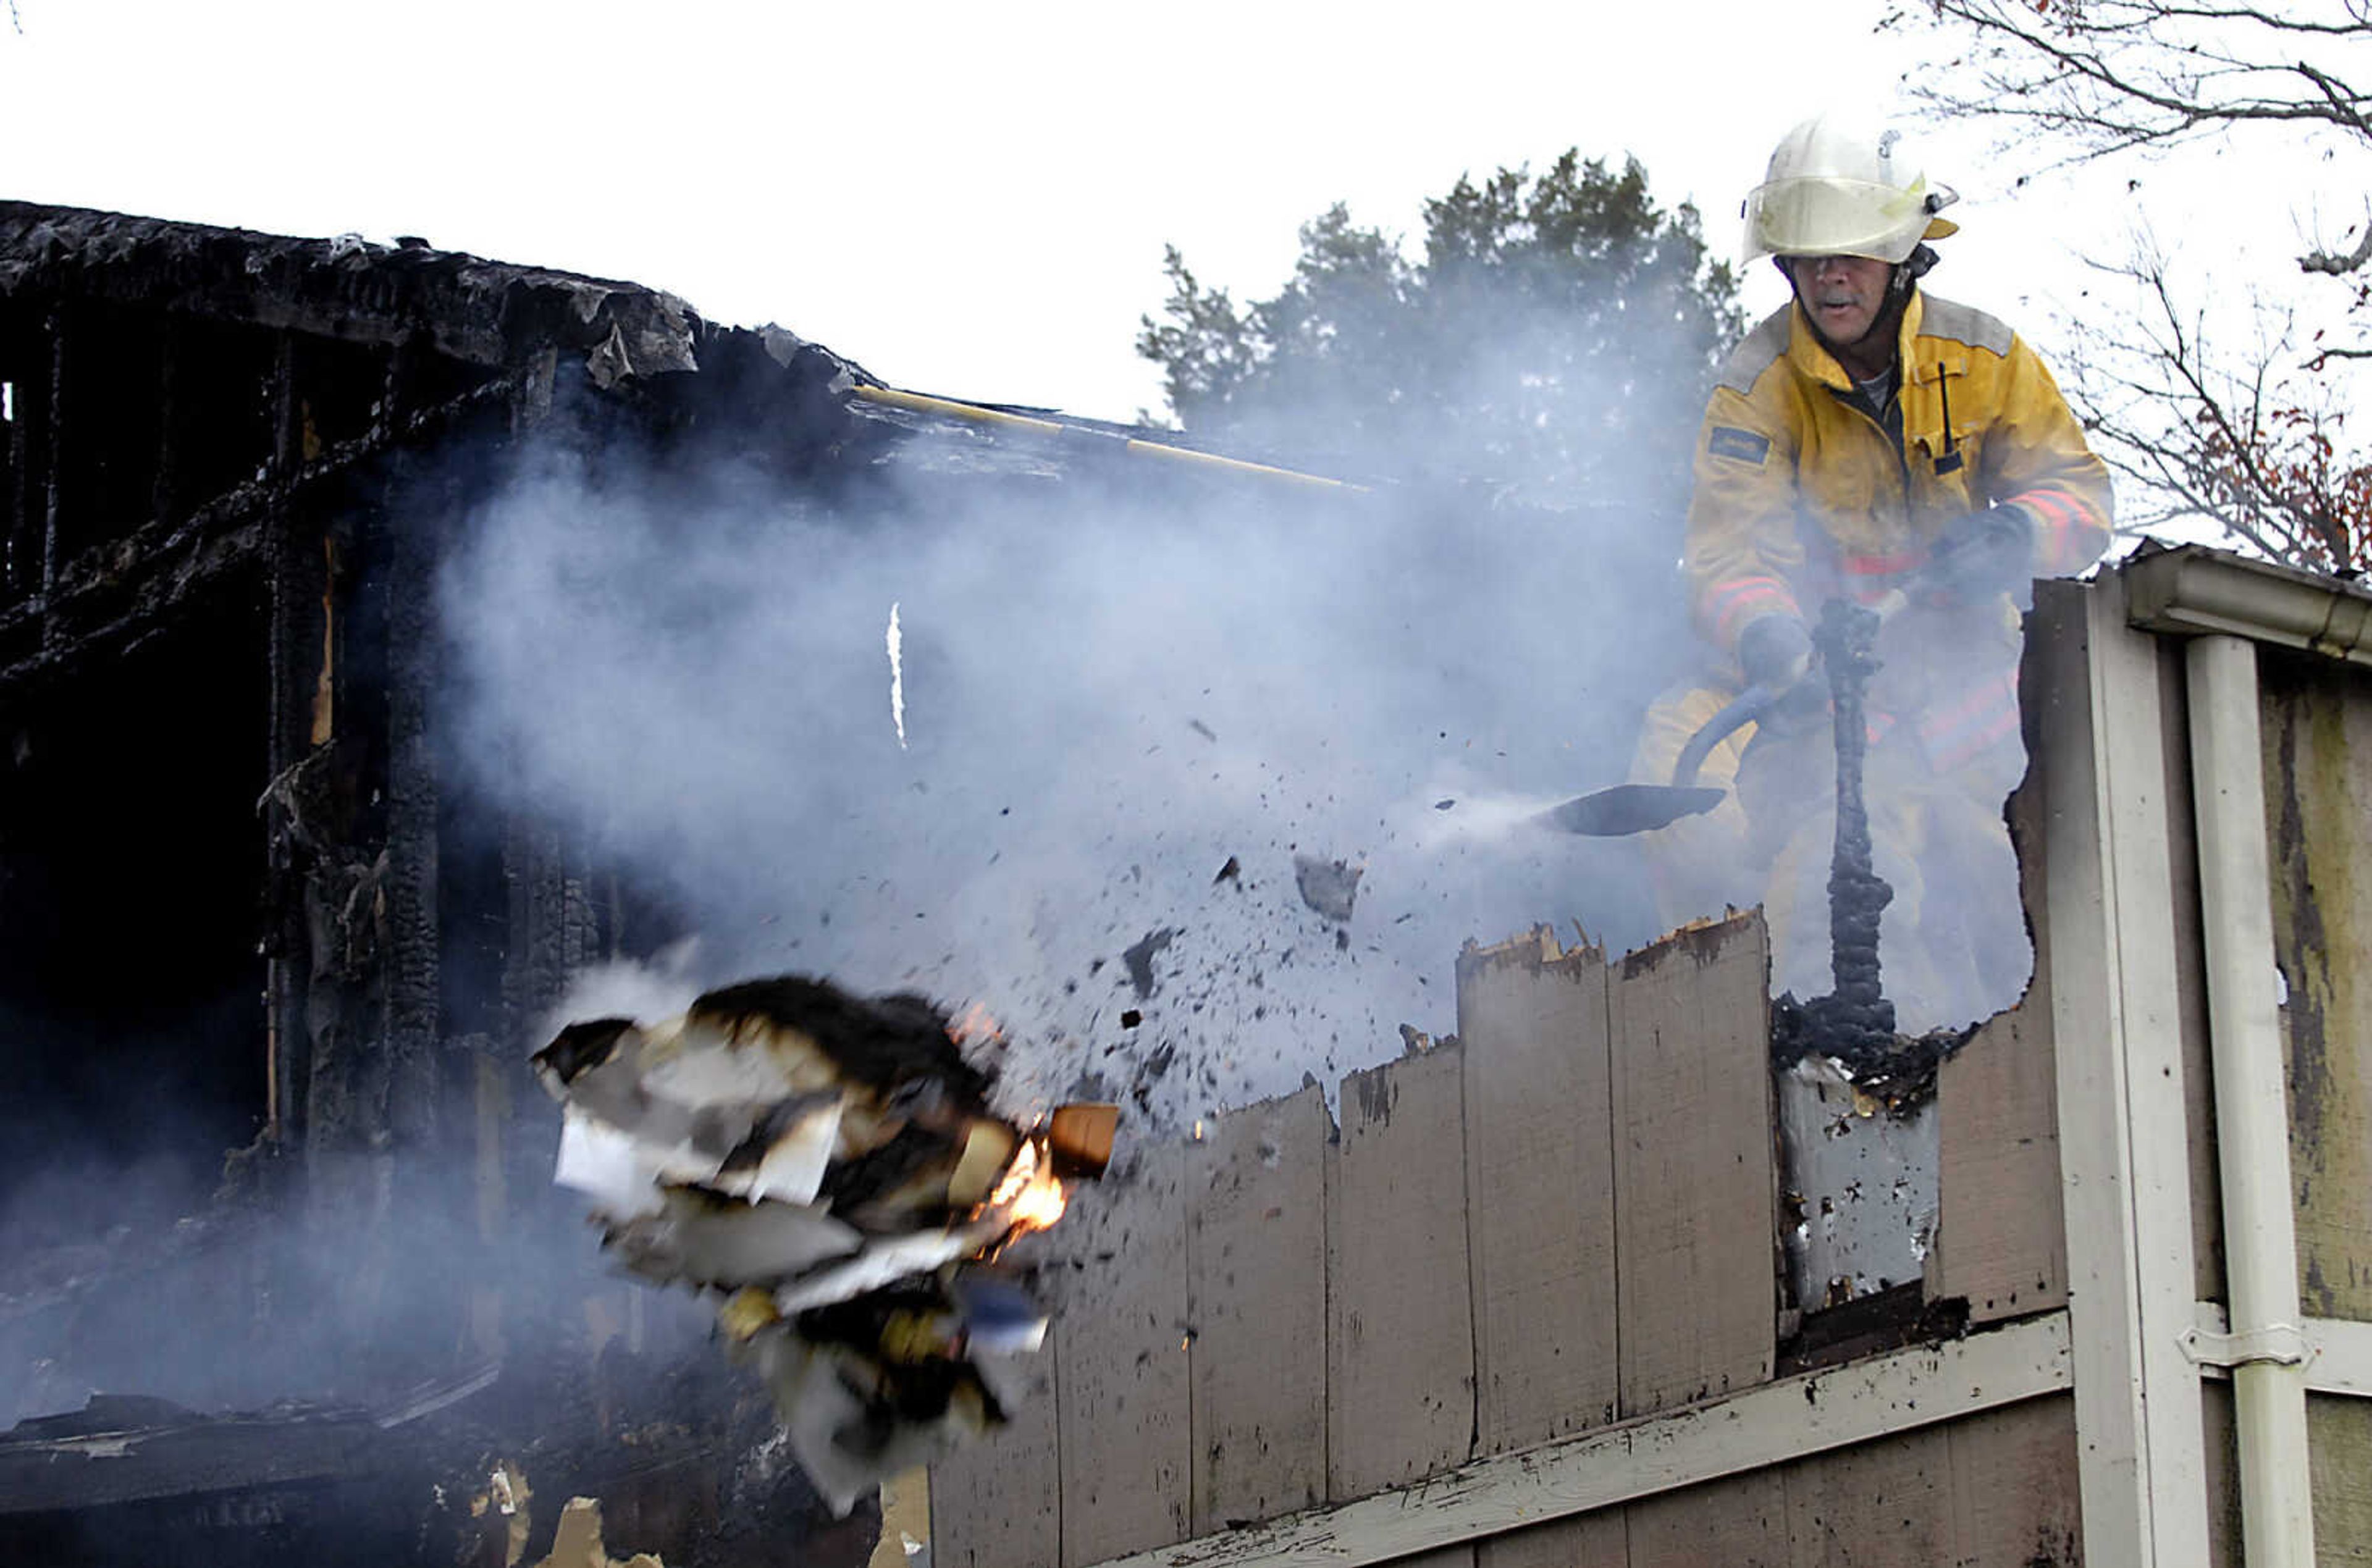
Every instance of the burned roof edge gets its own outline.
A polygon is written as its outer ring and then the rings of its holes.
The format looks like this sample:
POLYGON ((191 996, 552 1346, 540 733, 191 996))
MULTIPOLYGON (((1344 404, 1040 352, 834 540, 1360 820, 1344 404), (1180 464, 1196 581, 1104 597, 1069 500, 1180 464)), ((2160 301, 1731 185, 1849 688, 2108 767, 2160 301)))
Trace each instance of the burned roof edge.
POLYGON ((697 350, 711 329, 681 298, 638 285, 505 263, 409 242, 386 247, 352 235, 325 239, 295 238, 93 210, 0 201, 0 301, 41 292, 303 331, 353 342, 392 343, 424 331, 440 352, 484 366, 517 366, 548 346, 584 353, 596 382, 605 387, 622 377, 698 368, 697 350))

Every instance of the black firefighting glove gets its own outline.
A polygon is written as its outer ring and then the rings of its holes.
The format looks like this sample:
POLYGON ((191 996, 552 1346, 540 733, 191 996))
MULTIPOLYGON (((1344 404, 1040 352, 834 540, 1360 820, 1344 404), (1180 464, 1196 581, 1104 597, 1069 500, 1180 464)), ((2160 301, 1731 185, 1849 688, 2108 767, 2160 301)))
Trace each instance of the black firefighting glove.
POLYGON ((1770 613, 1753 620, 1739 633, 1736 651, 1742 673, 1750 683, 1781 693, 1798 684, 1808 669, 1813 648, 1808 632, 1801 620, 1793 614, 1770 613))
POLYGON ((1828 684, 1811 669, 1813 645, 1805 622, 1792 614, 1773 613, 1751 621, 1740 633, 1737 653, 1746 679, 1773 692, 1774 698, 1757 719, 1758 733, 1774 738, 1813 730, 1828 724, 1828 684))
POLYGON ((2006 592, 2021 598, 2032 574, 2033 523, 2026 510, 2015 505, 2001 505, 1960 517, 1948 524, 1936 539, 1925 572, 1928 581, 1950 600, 1966 605, 1980 604, 2006 592))

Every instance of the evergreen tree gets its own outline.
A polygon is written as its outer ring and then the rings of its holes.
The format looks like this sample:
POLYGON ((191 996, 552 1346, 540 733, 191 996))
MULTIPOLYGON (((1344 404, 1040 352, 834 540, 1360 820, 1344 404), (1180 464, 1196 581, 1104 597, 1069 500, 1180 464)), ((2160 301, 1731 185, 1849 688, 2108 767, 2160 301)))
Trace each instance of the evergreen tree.
POLYGON ((1505 168, 1479 184, 1467 178, 1425 205, 1424 255, 1413 261, 1383 232, 1356 225, 1340 204, 1303 226, 1296 269, 1279 295, 1244 306, 1198 280, 1174 246, 1165 259, 1172 293, 1160 319, 1145 319, 1137 351, 1163 367, 1170 412, 1194 436, 1373 473, 1511 482, 1537 501, 1669 501, 1686 482, 1688 458, 1712 372, 1740 329, 1731 269, 1707 258, 1694 208, 1660 209, 1635 159, 1616 171, 1569 150, 1541 174, 1505 168))

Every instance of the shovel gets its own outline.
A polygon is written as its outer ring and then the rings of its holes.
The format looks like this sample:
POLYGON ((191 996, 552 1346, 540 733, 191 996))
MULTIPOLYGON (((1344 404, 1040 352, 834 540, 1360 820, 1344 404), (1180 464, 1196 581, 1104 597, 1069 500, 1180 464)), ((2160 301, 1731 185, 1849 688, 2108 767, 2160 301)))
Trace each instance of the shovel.
POLYGON ((1570 799, 1538 815, 1534 821, 1554 830, 1587 836, 1613 837, 1662 829, 1683 818, 1711 810, 1725 798, 1726 790, 1694 784, 1699 768, 1714 748, 1744 725, 1762 718, 1782 693, 1778 689, 1756 684, 1716 713, 1691 738, 1678 757, 1670 784, 1623 784, 1570 799))
MULTIPOLYGON (((1592 795, 1580 795, 1531 819, 1541 827, 1594 837, 1621 837, 1670 827, 1683 817, 1715 808, 1727 791, 1698 786, 1695 770, 1742 725, 1759 722, 1794 686, 1750 686, 1727 707, 1713 714, 1680 750, 1669 785, 1617 785, 1592 795)), ((1889 588, 1866 607, 1884 623, 1911 600, 1905 588, 1889 588)))
MULTIPOLYGON (((1759 684, 1750 687, 1711 717, 1692 738, 1677 758, 1672 783, 1668 785, 1625 784, 1573 798, 1537 815, 1532 820, 1552 830, 1587 836, 1617 837, 1662 829, 1681 819, 1713 809, 1727 795, 1723 789, 1695 785, 1696 772, 1714 748, 1745 724, 1761 720, 1794 686, 1776 688, 1759 684)), ((1905 589, 1898 586, 1866 606, 1884 623, 1911 601, 1905 589)))

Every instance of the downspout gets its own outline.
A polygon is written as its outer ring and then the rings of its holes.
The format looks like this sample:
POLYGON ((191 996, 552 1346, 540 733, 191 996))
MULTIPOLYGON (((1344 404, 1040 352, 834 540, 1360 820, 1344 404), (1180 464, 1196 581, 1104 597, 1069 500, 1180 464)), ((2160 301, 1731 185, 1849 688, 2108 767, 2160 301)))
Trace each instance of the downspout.
POLYGON ((2229 1336, 2215 1359, 2230 1364, 2235 1398, 2245 1563, 2250 1568, 2310 1568, 2314 1561, 2303 1338, 2300 1328, 2286 1095, 2278 1013, 2255 645, 2241 635, 2210 634, 2191 640, 2187 652, 2192 775, 2228 1293, 2229 1336))

